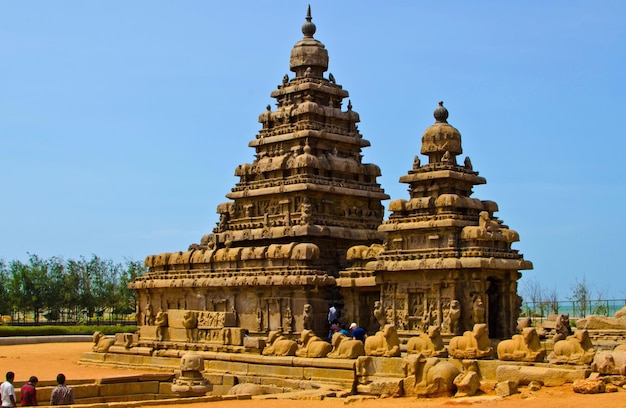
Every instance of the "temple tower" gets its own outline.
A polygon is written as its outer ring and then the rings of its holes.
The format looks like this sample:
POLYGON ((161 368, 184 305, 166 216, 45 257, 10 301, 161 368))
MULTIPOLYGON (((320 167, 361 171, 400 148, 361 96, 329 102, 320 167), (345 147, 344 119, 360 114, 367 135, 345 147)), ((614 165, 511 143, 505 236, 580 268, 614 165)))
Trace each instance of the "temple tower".
MULTIPOLYGON (((252 334, 264 334, 271 330, 281 330, 285 333, 296 333, 307 327, 326 334, 329 303, 341 300, 335 282, 340 270, 347 266, 345 255, 349 247, 383 242, 384 233, 377 231, 385 212, 381 201, 389 198, 377 182, 380 171, 379 166, 362 163, 361 149, 371 144, 360 135, 357 125, 359 118, 350 101, 344 103, 349 93, 337 84, 333 75, 324 76, 328 68, 328 53, 324 45, 313 37, 317 27, 311 22, 310 7, 302 31, 304 36, 292 49, 289 68, 296 76, 286 75, 270 96, 276 100, 276 109, 269 106, 259 117, 262 128, 248 146, 255 149, 254 161, 237 166, 235 173, 240 180, 226 197, 230 200, 216 207, 221 219, 211 234, 204 235, 199 244, 193 244, 185 251, 148 256, 145 262, 150 271, 131 284, 139 293, 140 325, 154 326, 148 317, 157 309, 168 311, 171 328, 173 316, 180 316, 180 310, 222 313, 221 319, 245 328, 252 334)), ((160 338, 144 326, 143 338, 160 338)))
POLYGON ((507 338, 515 332, 521 299, 517 296, 517 282, 521 275, 518 270, 532 269, 532 264, 510 246, 520 237, 494 216, 498 209, 496 202, 471 198, 473 186, 487 183, 474 169, 468 156, 460 165, 456 157, 462 154, 461 133, 447 122, 448 112, 441 101, 434 113, 436 122, 425 131, 422 138, 421 154, 428 156, 428 163, 422 165, 420 158, 416 156, 411 170, 399 180, 409 185, 410 200, 401 199, 390 202, 391 216, 377 229, 386 235, 385 245, 357 246, 349 250, 348 258, 354 262, 352 267, 340 273, 338 283, 346 299, 346 304, 363 326, 386 322, 407 330, 424 329, 431 325, 441 325, 444 333, 459 334, 472 328, 474 323, 487 323, 491 338, 507 338), (377 302, 377 321, 371 322, 372 310, 371 305, 377 302))

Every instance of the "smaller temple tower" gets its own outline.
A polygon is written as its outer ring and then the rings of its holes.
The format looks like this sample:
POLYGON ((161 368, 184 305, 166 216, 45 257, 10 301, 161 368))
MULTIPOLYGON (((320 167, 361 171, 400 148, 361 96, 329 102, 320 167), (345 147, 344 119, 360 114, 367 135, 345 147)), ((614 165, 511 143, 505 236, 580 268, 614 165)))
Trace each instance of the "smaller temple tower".
POLYGON ((356 246, 348 250, 348 259, 354 262, 352 267, 340 273, 338 283, 346 299, 346 304, 362 325, 369 325, 371 330, 382 323, 392 323, 405 330, 424 329, 431 325, 441 326, 443 333, 460 334, 477 323, 487 323, 491 338, 506 338, 515 333, 521 300, 517 294, 517 282, 521 275, 518 270, 532 269, 532 264, 510 246, 520 237, 494 216, 498 209, 496 202, 471 198, 473 186, 487 183, 473 168, 468 156, 459 164, 456 157, 462 154, 461 133, 447 122, 448 112, 441 101, 434 113, 436 122, 424 131, 421 152, 429 158, 425 165, 416 155, 412 167, 399 181, 409 185, 410 198, 391 201, 389 209, 392 215, 377 229, 387 237, 384 245, 356 246))

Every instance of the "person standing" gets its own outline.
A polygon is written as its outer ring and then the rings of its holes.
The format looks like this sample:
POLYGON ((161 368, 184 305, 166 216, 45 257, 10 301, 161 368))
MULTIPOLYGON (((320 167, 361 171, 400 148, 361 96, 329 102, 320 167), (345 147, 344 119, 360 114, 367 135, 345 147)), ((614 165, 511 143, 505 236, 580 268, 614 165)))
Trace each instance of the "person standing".
POLYGON ((65 385, 66 378, 64 374, 61 373, 57 375, 57 381, 58 385, 54 389, 51 394, 50 405, 65 405, 74 404, 74 397, 73 390, 65 385))
POLYGON ((21 402, 21 406, 38 406, 37 400, 36 393, 36 385, 38 382, 38 378, 35 376, 31 376, 26 384, 23 385, 20 390, 21 402))
POLYGON ((2 406, 4 408, 13 407, 17 407, 15 393, 13 384, 15 373, 10 371, 6 373, 6 381, 0 385, 0 390, 2 406))

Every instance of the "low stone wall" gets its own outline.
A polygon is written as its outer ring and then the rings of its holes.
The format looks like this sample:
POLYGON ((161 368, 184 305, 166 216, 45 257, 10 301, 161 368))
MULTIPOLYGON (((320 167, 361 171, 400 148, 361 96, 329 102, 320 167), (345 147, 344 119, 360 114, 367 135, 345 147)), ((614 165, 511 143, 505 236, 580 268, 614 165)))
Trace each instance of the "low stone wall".
MULTIPOLYGON (((253 383, 265 385, 274 385, 282 387, 305 388, 301 382, 328 384, 338 385, 342 388, 353 389, 356 377, 355 372, 356 360, 350 360, 321 358, 275 357, 241 353, 205 352, 199 351, 205 361, 205 370, 203 374, 214 386, 214 394, 224 394, 234 385, 238 383, 253 383)), ((165 356, 139 355, 135 354, 99 353, 91 352, 83 353, 80 362, 86 364, 107 365, 127 368, 131 367, 164 370, 173 372, 179 368, 181 356, 186 352, 179 349, 175 355, 165 356)))
MULTIPOLYGON (((157 400, 179 398, 178 394, 172 392, 171 387, 174 373, 155 373, 153 374, 141 374, 134 376, 108 377, 95 380, 68 380, 67 385, 73 389, 76 404, 91 404, 115 402, 157 400)), ((50 400, 50 396, 56 385, 56 381, 39 381, 37 389, 37 397, 40 405, 46 405, 50 400)), ((24 384, 16 383, 16 392, 19 396, 18 389, 24 384)))
MULTIPOLYGON (((322 385, 339 387, 343 389, 362 394, 382 395, 391 393, 402 395, 403 384, 407 377, 407 359, 403 357, 360 357, 356 360, 348 360, 321 358, 274 357, 242 353, 199 352, 205 358, 205 370, 202 375, 213 385, 212 395, 223 395, 236 384, 247 383, 295 389, 311 389, 322 385)), ((560 385, 585 378, 591 373, 588 366, 557 365, 546 363, 529 363, 494 360, 476 360, 476 365, 482 382, 494 383, 511 380, 523 385, 535 380, 548 386, 560 385)), ((143 355, 91 353, 83 353, 81 361, 88 364, 99 364, 128 367, 148 367, 175 371, 181 362, 178 356, 162 357, 143 355)), ((456 359, 440 359, 451 362, 463 373, 463 361, 456 359)))
POLYGON ((4 337, 0 337, 0 345, 34 344, 43 343, 52 343, 83 342, 92 342, 92 335, 60 335, 58 336, 24 336, 4 337))

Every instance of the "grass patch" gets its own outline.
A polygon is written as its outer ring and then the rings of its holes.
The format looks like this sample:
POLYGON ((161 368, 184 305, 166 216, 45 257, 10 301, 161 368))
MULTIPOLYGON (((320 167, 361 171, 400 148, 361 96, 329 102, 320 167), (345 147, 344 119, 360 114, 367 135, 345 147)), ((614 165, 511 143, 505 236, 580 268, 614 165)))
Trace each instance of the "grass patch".
POLYGON ((112 335, 116 333, 133 333, 137 330, 137 326, 105 326, 83 325, 76 325, 72 326, 0 326, 0 337, 33 336, 75 335, 92 335, 95 331, 99 331, 107 335, 112 335))

